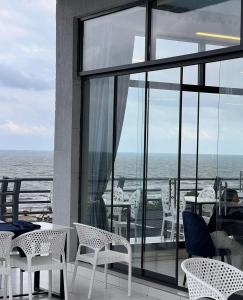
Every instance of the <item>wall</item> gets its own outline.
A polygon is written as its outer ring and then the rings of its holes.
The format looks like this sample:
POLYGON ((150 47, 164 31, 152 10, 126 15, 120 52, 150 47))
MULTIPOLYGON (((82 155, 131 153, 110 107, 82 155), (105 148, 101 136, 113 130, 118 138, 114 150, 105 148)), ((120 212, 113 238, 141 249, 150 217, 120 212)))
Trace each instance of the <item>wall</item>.
MULTIPOLYGON (((134 0, 57 0, 56 25, 57 23, 56 34, 56 100, 55 123, 54 172, 53 203, 53 222, 61 225, 72 226, 73 222, 77 221, 78 215, 79 171, 80 125, 80 112, 81 88, 80 81, 77 77, 76 60, 77 55, 76 51, 77 47, 77 29, 75 25, 74 18, 78 16, 82 16, 128 3, 135 2, 134 0)), ((71 246, 70 259, 72 260, 76 251, 75 231, 71 229, 71 246)))

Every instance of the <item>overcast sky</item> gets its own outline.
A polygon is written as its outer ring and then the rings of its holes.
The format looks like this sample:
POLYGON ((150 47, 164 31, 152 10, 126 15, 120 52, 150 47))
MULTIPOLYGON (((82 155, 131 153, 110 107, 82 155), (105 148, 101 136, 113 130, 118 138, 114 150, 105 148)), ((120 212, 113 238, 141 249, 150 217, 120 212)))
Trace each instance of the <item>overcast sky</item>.
POLYGON ((0 149, 53 150, 54 130, 55 88, 55 0, 0 0, 0 149))

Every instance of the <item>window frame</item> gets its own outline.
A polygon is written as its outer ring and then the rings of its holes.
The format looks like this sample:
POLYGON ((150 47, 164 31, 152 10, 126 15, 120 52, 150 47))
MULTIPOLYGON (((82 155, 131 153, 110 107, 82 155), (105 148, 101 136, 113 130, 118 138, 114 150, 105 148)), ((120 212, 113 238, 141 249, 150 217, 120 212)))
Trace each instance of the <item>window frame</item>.
POLYGON ((110 74, 115 75, 124 75, 130 73, 145 72, 148 67, 154 70, 164 68, 168 68, 180 66, 187 66, 187 65, 204 63, 233 58, 241 57, 243 54, 243 0, 241 0, 241 16, 240 25, 241 23, 240 34, 241 39, 239 45, 219 49, 200 52, 167 58, 157 59, 151 59, 151 47, 152 17, 152 7, 156 0, 137 0, 137 1, 95 12, 77 17, 78 21, 78 32, 77 67, 77 73, 78 77, 88 77, 96 75, 101 76, 110 74), (133 63, 97 69, 94 69, 86 71, 83 70, 83 57, 84 35, 84 22, 96 18, 119 12, 120 12, 138 6, 145 6, 145 58, 144 62, 133 63))

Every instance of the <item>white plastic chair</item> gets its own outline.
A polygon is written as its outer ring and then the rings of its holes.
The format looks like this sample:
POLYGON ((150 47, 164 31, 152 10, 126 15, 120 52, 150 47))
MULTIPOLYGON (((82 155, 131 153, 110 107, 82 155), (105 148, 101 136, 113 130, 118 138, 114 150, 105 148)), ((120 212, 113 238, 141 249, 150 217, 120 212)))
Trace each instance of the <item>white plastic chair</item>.
MULTIPOLYGON (((120 225, 116 225, 122 222, 122 214, 123 208, 121 207, 113 207, 113 218, 114 216, 118 219, 113 219, 113 225, 115 228, 115 233, 121 235, 121 227, 118 226, 120 225)), ((114 187, 113 196, 113 202, 120 203, 118 202, 123 203, 124 201, 124 191, 119 187, 114 187)), ((111 210, 109 207, 109 215, 111 210)), ((110 225, 111 221, 109 218, 109 223, 110 225)), ((109 204, 111 201, 112 200, 109 200, 109 204)))
MULTIPOLYGON (((23 234, 13 240, 12 249, 17 247, 23 251, 26 257, 22 257, 19 255, 15 255, 11 256, 11 265, 20 269, 28 272, 28 280, 29 296, 29 300, 32 300, 32 272, 47 270, 49 271, 49 287, 48 296, 51 297, 52 293, 52 270, 63 270, 64 280, 64 285, 65 299, 68 299, 67 286, 67 274, 64 247, 65 249, 66 231, 46 230, 36 230, 31 232, 23 234)), ((22 275, 24 273, 20 272, 21 276, 21 284, 23 281, 22 275)))
POLYGON ((4 231, 0 231, 0 262, 1 260, 0 269, 0 273, 4 280, 4 299, 6 300, 7 298, 7 283, 6 276, 8 279, 8 283, 9 299, 12 300, 12 293, 11 274, 10 256, 12 237, 15 235, 11 232, 4 231))
MULTIPOLYGON (((215 191, 213 187, 212 186, 208 186, 204 188, 199 192, 198 196, 199 200, 201 198, 215 200, 215 191)), ((202 207, 203 217, 206 222, 207 223, 208 223, 213 212, 213 205, 211 204, 203 204, 202 207)))
MULTIPOLYGON (((140 226, 141 228, 141 224, 138 224, 137 220, 139 207, 141 203, 141 199, 142 195, 141 189, 138 189, 134 191, 129 198, 128 202, 131 204, 131 217, 134 221, 130 223, 130 228, 133 229, 134 229, 135 240, 137 240, 137 227, 140 226)), ((127 229, 127 224, 128 220, 124 221, 113 221, 114 226, 116 234, 121 233, 122 228, 123 228, 127 229)))
MULTIPOLYGON (((162 221, 161 236, 161 240, 164 236, 165 221, 166 222, 171 222, 170 239, 172 241, 174 241, 175 237, 177 220, 177 207, 173 205, 175 204, 169 202, 169 196, 164 197, 162 190, 161 191, 161 197, 163 213, 162 214, 162 221)), ((180 234, 184 236, 183 225, 182 213, 185 209, 186 205, 185 201, 184 196, 181 196, 179 206, 180 206, 179 217, 179 226, 180 234)))
POLYGON ((220 261, 211 259, 203 258, 191 258, 183 261, 181 265, 182 269, 186 274, 189 293, 189 299, 194 300, 206 297, 218 300, 224 300, 228 299, 231 295, 239 291, 243 290, 243 272, 233 266, 220 261))
MULTIPOLYGON (((72 281, 72 285, 74 284, 78 266, 80 262, 84 262, 89 263, 93 266, 91 278, 88 295, 88 299, 91 299, 93 285, 96 267, 98 265, 105 265, 105 289, 107 286, 107 272, 108 264, 112 263, 123 262, 128 263, 128 296, 132 295, 131 294, 131 287, 132 265, 132 252, 131 247, 128 241, 123 237, 110 232, 105 231, 94 227, 77 223, 73 223, 76 227, 77 232, 79 240, 79 245, 76 257, 75 266, 72 281), (114 246, 121 245, 125 247, 127 251, 127 253, 118 252, 109 248, 112 243, 114 246), (81 255, 81 247, 88 248, 89 252, 81 255)), ((73 291, 73 285, 72 288, 73 291)))
POLYGON ((162 213, 162 223, 161 234, 161 238, 165 237, 164 236, 164 231, 166 222, 173 223, 174 219, 173 213, 171 209, 171 203, 169 202, 169 198, 168 194, 164 197, 162 189, 161 190, 161 195, 162 213))

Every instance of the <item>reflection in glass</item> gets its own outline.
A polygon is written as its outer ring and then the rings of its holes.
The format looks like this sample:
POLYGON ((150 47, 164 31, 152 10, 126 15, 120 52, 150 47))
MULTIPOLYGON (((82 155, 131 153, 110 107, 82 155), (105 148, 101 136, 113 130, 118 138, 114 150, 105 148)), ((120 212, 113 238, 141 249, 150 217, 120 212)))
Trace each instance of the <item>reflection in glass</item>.
MULTIPOLYGON (((199 128, 199 138, 198 161, 198 185, 197 185, 199 197, 202 197, 215 199, 215 192, 213 188, 217 174, 217 169, 218 133, 218 116, 219 94, 201 93, 200 96, 200 105, 199 128)), ((209 220, 212 215, 214 203, 210 204, 203 204, 200 213, 204 218, 204 219, 208 225, 209 220)))
POLYGON ((133 266, 141 268, 141 245, 142 223, 143 180, 144 142, 145 86, 145 73, 134 74, 132 79, 127 75, 118 77, 117 93, 116 122, 116 146, 117 150, 114 167, 114 176, 113 219, 113 230, 125 237, 130 241, 133 249, 133 266), (121 195, 119 197, 115 196, 115 192, 121 195))
POLYGON ((186 84, 190 84, 197 85, 198 83, 198 65, 191 65, 193 66, 189 66, 183 67, 183 83, 186 84))
POLYGON ((130 9, 129 9, 88 20, 84 22, 83 56, 83 70, 89 70, 134 63, 144 61, 145 53, 145 7, 135 7, 130 9))
POLYGON ((175 248, 176 226, 176 190, 178 166, 178 147, 179 125, 180 73, 180 69, 172 69, 168 70, 158 71, 148 73, 149 83, 149 117, 148 160, 147 183, 146 222, 146 241, 144 268, 151 271, 164 274, 173 278, 175 277, 175 269, 176 255, 175 248))
POLYGON ((218 152, 218 175, 221 179, 221 183, 219 191, 218 203, 215 210, 216 220, 211 229, 214 242, 217 247, 226 248, 230 250, 231 254, 231 260, 233 265, 240 269, 243 269, 243 231, 242 222, 243 218, 242 193, 242 185, 243 155, 243 124, 242 120, 243 108, 242 74, 241 75, 242 59, 235 59, 221 62, 220 69, 220 87, 219 116, 219 129, 218 152), (230 87, 227 89, 224 87, 230 87))
POLYGON ((211 6, 207 1, 161 1, 159 0, 154 2, 152 13, 152 59, 156 59, 176 56, 206 51, 206 44, 220 45, 226 47, 234 46, 240 44, 240 23, 241 1, 235 0, 225 1, 218 3, 211 2, 211 6))

